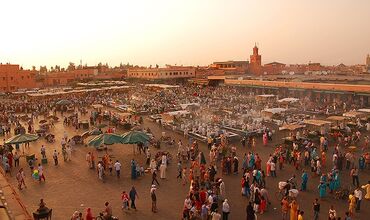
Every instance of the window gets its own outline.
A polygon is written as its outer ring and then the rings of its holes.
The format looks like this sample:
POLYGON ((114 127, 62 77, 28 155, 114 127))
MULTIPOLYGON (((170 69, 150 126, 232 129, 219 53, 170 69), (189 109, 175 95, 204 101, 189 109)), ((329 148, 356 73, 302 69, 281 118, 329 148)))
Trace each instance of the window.
POLYGON ((6 80, 6 77, 3 77, 3 80, 6 80))
POLYGON ((21 76, 22 81, 24 78, 24 76, 21 76))
MULTIPOLYGON (((10 77, 10 80, 13 80, 13 77, 10 77)), ((13 88, 14 88, 14 87, 13 86, 13 88)))

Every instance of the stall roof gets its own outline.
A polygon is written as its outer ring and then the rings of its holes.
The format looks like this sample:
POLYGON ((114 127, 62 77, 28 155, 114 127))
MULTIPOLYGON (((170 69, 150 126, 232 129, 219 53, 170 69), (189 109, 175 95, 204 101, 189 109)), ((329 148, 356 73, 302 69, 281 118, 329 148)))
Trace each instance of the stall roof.
POLYGON ((171 88, 177 88, 180 86, 176 85, 172 85, 160 84, 145 84, 145 86, 150 87, 156 87, 164 89, 171 88))
POLYGON ((268 109, 265 109, 261 111, 264 112, 268 112, 274 114, 278 114, 287 110, 288 109, 282 108, 272 108, 268 109))
POLYGON ((270 98, 275 97, 275 95, 271 94, 264 94, 262 95, 257 95, 257 97, 270 98))
POLYGON ((350 111, 342 114, 344 115, 342 116, 349 117, 355 118, 364 116, 364 113, 362 112, 352 111, 350 111))
POLYGON ((327 118, 327 120, 334 121, 342 121, 346 119, 346 117, 342 116, 331 116, 327 118))
POLYGON ((175 111, 163 113, 166 114, 173 116, 180 115, 185 115, 190 114, 190 112, 185 110, 181 110, 179 111, 175 111))
POLYGON ((305 125, 293 124, 285 124, 287 125, 283 125, 282 127, 279 127, 279 130, 288 130, 293 131, 297 129, 306 127, 305 125))
POLYGON ((366 113, 370 113, 370 109, 358 109, 358 112, 366 113))
POLYGON ((318 126, 322 126, 326 124, 331 124, 331 122, 323 120, 314 119, 310 119, 308 120, 304 120, 305 125, 306 124, 318 126))
POLYGON ((95 108, 100 109, 98 108, 103 108, 104 106, 100 104, 93 104, 92 107, 95 108))
POLYGON ((288 103, 292 102, 296 102, 300 100, 297 98, 284 98, 277 101, 281 103, 284 102, 290 102, 288 103))

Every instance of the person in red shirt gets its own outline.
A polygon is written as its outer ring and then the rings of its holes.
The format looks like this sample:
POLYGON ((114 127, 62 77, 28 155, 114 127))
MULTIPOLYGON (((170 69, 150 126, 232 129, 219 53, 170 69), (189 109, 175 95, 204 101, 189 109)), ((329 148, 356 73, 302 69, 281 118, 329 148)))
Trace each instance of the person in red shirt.
POLYGON ((92 213, 91 208, 87 208, 86 211, 85 220, 93 220, 94 218, 92 213))

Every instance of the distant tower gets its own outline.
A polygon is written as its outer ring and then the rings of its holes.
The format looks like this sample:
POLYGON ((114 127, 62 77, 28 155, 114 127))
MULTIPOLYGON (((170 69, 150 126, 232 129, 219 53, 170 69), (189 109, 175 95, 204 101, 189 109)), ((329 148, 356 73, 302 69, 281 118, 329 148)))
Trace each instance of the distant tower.
POLYGON ((253 49, 253 55, 250 56, 250 63, 252 66, 259 67, 261 66, 261 55, 258 54, 258 48, 256 44, 255 45, 253 49))
POLYGON ((368 53, 366 60, 366 66, 369 67, 370 67, 370 56, 368 53))

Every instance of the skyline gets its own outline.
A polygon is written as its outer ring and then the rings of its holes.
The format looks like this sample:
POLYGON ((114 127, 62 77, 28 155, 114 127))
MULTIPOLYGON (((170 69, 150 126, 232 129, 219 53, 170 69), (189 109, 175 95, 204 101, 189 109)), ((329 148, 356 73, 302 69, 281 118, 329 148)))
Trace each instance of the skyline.
POLYGON ((183 65, 207 65, 215 61, 238 60, 248 60, 256 41, 259 45, 263 64, 275 61, 289 64, 319 62, 325 65, 351 64, 364 64, 366 56, 370 51, 370 29, 368 28, 370 1, 359 0, 354 3, 343 0, 328 0, 324 2, 316 0, 310 2, 289 0, 271 1, 234 0, 236 1, 210 0, 199 1, 191 0, 185 2, 164 0, 158 1, 112 1, 101 4, 97 1, 65 1, 51 2, 42 0, 37 2, 21 1, 11 1, 2 3, 6 9, 0 15, 4 32, 0 37, 0 62, 5 63, 9 62, 19 64, 26 68, 57 65, 68 66, 68 62, 79 64, 81 59, 84 64, 95 65, 100 62, 115 66, 122 62, 143 66, 172 64, 183 65))

